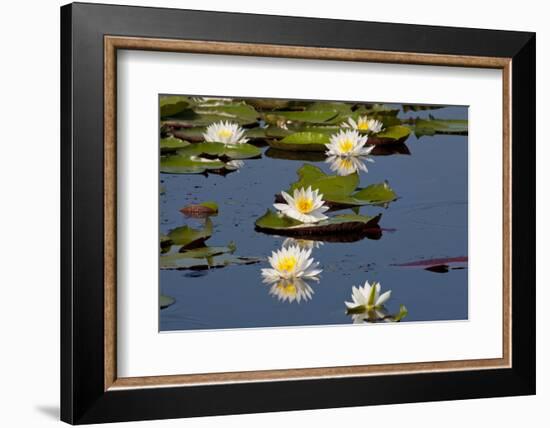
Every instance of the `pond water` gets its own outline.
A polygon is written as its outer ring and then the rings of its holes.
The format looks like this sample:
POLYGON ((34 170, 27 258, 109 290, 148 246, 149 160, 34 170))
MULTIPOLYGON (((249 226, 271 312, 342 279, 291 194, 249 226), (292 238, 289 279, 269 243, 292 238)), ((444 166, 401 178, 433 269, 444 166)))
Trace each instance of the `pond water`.
MULTIPOLYGON (((468 189, 467 172, 468 152, 467 135, 439 135, 416 137, 413 132, 405 142, 408 153, 372 156, 374 163, 368 163, 368 172, 359 172, 361 186, 387 181, 399 197, 386 206, 361 206, 360 213, 368 216, 382 214, 379 224, 383 234, 377 239, 366 238, 355 242, 325 242, 313 248, 311 255, 323 269, 318 282, 310 282, 310 298, 293 301, 283 300, 271 292, 271 286, 262 282, 261 268, 269 268, 267 257, 280 248, 286 238, 257 232, 253 223, 274 204, 274 196, 297 180, 296 170, 304 164, 314 165, 331 175, 329 164, 322 160, 312 161, 282 159, 270 157, 269 147, 263 147, 261 159, 247 159, 239 170, 226 175, 207 174, 161 174, 160 217, 160 232, 162 236, 178 226, 204 227, 205 219, 185 217, 179 210, 187 205, 214 200, 220 206, 218 215, 210 217, 214 230, 208 241, 209 246, 222 246, 235 242, 235 255, 261 258, 259 263, 202 270, 160 270, 160 294, 175 298, 175 303, 160 311, 160 331, 350 324, 353 318, 346 313, 345 301, 351 301, 351 287, 363 285, 366 280, 380 282, 383 291, 392 290, 392 295, 385 305, 389 313, 397 313, 403 304, 409 313, 400 322, 462 320, 468 319, 468 189)), ((446 107, 431 111, 399 111, 399 119, 425 117, 435 112, 438 119, 467 119, 467 107, 446 107)), ((349 208, 341 213, 353 212, 349 208)))

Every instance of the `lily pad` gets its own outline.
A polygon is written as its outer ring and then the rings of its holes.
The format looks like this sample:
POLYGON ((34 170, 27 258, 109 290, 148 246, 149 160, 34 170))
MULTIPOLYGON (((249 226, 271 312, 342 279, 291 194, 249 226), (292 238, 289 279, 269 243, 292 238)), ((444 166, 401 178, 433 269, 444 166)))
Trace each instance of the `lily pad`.
POLYGON ((351 114, 351 109, 352 103, 334 102, 314 102, 306 107, 306 111, 326 111, 337 112, 341 115, 347 115, 351 114))
POLYGON ((312 132, 298 132, 285 137, 281 140, 273 140, 269 141, 269 146, 276 149, 294 151, 302 151, 323 152, 327 150, 325 145, 330 143, 330 138, 326 133, 312 132))
POLYGON ((179 254, 183 254, 185 257, 192 258, 207 258, 220 255, 229 253, 232 254, 236 250, 236 246, 234 242, 230 242, 228 245, 223 247, 219 246, 206 246, 192 249, 188 250, 183 248, 179 250, 179 254))
POLYGON ((276 125, 283 121, 315 123, 324 123, 338 116, 338 111, 332 110, 322 110, 318 111, 277 111, 264 114, 264 119, 267 123, 276 125))
POLYGON ((368 144, 374 145, 389 144, 401 144, 408 138, 411 133, 411 131, 409 127, 401 125, 391 126, 385 129, 381 132, 374 135, 369 136, 368 140, 368 144))
POLYGON ((334 204, 338 204, 348 206, 373 205, 384 205, 397 199, 397 195, 387 182, 373 184, 361 189, 349 196, 340 198, 334 197, 330 200, 334 204))
POLYGON ((305 224, 280 214, 268 209, 265 214, 256 220, 255 225, 258 231, 270 234, 277 234, 282 236, 303 237, 314 240, 329 240, 331 235, 335 237, 334 241, 348 242, 354 240, 362 239, 370 233, 374 236, 379 237, 381 233, 378 225, 381 215, 373 217, 354 214, 343 214, 334 216, 314 224, 305 224))
POLYGON ((162 153, 164 153, 173 152, 181 148, 183 148, 189 145, 190 145, 190 143, 186 141, 181 140, 181 139, 171 136, 166 138, 162 138, 160 142, 160 148, 162 153))
POLYGON ((403 104, 402 107, 404 112, 415 111, 421 111, 439 109, 440 109, 446 106, 438 105, 419 105, 403 104))
MULTIPOLYGON (((173 229, 166 235, 168 239, 164 241, 164 245, 179 245, 187 249, 191 249, 204 246, 204 242, 211 237, 213 230, 213 225, 210 219, 206 219, 204 229, 194 229, 186 225, 184 226, 173 229)), ((161 247, 163 243, 161 240, 161 247)))
POLYGON ((267 157, 275 159, 280 159, 302 161, 317 162, 324 161, 327 157, 324 152, 299 151, 295 151, 283 150, 273 148, 269 148, 265 153, 267 157))
POLYGON ((169 117, 177 114, 187 109, 190 105, 190 101, 188 97, 184 96, 162 96, 160 99, 160 113, 161 117, 169 117))
POLYGON ((326 175, 320 168, 310 164, 306 164, 297 170, 299 180, 291 185, 288 193, 292 193, 295 189, 304 187, 305 188, 310 186, 314 189, 318 189, 325 197, 325 200, 332 195, 337 196, 343 196, 351 194, 355 190, 359 183, 359 177, 357 173, 351 174, 346 176, 326 175))
MULTIPOLYGON (((292 194, 295 189, 311 187, 319 190, 319 193, 323 194, 323 199, 330 208, 337 208, 367 205, 381 205, 386 204, 397 199, 397 195, 387 182, 370 185, 362 189, 356 190, 359 183, 359 175, 355 173, 344 176, 332 175, 327 175, 319 168, 313 165, 306 164, 297 170, 299 180, 291 185, 288 193, 292 194)), ((277 195, 276 202, 284 202, 281 196, 277 195)))
POLYGON ((206 127, 201 126, 199 127, 183 128, 179 127, 173 128, 175 127, 166 127, 172 135, 178 138, 191 142, 201 142, 205 140, 203 135, 206 131, 206 127))
POLYGON ((364 322, 372 323, 383 322, 399 322, 408 315, 408 311, 406 307, 401 304, 399 308, 399 312, 395 314, 388 314, 386 309, 383 307, 379 309, 374 310, 370 310, 364 305, 362 305, 351 308, 346 309, 346 315, 358 316, 362 315, 361 318, 364 322))
POLYGON ((199 204, 194 204, 184 207, 179 211, 187 216, 192 217, 204 217, 217 214, 219 209, 217 203, 213 201, 206 201, 208 202, 203 202, 199 204))
POLYGON ((229 114, 212 112, 210 113, 206 112, 201 114, 196 113, 192 108, 188 108, 168 117, 162 116, 163 121, 161 122, 161 126, 166 126, 176 128, 205 127, 215 122, 226 121, 232 122, 241 125, 248 125, 256 122, 255 118, 235 116, 229 114))
POLYGON ((202 270, 226 267, 230 265, 245 265, 259 263, 262 259, 251 257, 242 257, 229 254, 223 254, 206 258, 190 258, 184 253, 177 253, 160 257, 160 268, 163 269, 184 270, 188 269, 195 270, 202 270))
POLYGON ((251 144, 246 143, 240 144, 224 144, 220 142, 205 142, 192 144, 177 151, 177 156, 211 156, 220 158, 224 158, 236 160, 241 159, 248 159, 257 157, 261 155, 262 151, 261 149, 251 144))
POLYGON ((194 107, 193 110, 196 114, 203 115, 214 115, 225 116, 227 120, 239 119, 250 123, 256 121, 259 115, 253 107, 243 102, 241 103, 224 104, 211 106, 205 104, 194 107))
POLYGON ((217 159, 209 159, 196 156, 176 155, 162 157, 160 163, 160 173, 181 174, 192 174, 203 173, 209 171, 214 171, 222 169, 225 167, 225 163, 217 159))
POLYGON ((162 295, 160 295, 159 298, 159 303, 160 309, 164 309, 174 304, 176 301, 173 297, 162 295))
POLYGON ((429 120, 421 119, 416 119, 414 122, 414 129, 415 135, 419 138, 422 136, 432 136, 437 134, 460 135, 468 135, 468 120, 462 120, 436 119, 431 115, 429 120))

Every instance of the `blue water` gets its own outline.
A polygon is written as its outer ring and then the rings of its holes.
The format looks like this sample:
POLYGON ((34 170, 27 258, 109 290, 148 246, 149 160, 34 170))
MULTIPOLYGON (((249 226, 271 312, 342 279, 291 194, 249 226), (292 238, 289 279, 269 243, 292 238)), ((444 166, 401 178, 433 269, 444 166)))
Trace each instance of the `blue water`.
MULTIPOLYGON (((383 214, 380 223, 383 233, 379 240, 365 239, 351 243, 327 243, 313 250, 312 256, 321 263, 323 270, 319 283, 310 283, 314 293, 310 301, 284 302, 269 294, 270 286, 262 283, 260 269, 268 266, 268 262, 203 271, 160 270, 160 293, 176 298, 176 303, 160 312, 160 330, 210 329, 343 324, 351 323, 351 317, 346 315, 344 301, 351 301, 351 287, 361 285, 367 280, 380 282, 383 291, 392 289, 392 296, 385 306, 390 313, 397 313, 400 303, 408 308, 408 316, 401 322, 422 321, 463 320, 468 319, 468 269, 452 269, 445 273, 432 272, 419 267, 400 267, 394 265, 418 260, 467 256, 467 214, 468 210, 467 173, 467 137, 443 135, 416 137, 412 134, 406 143, 410 153, 374 157, 376 163, 369 163, 369 173, 360 172, 361 187, 386 180, 400 197, 386 208, 367 206, 361 207, 361 214, 383 214)), ((160 197, 160 233, 185 224, 200 228, 205 220, 185 218, 179 211, 183 206, 209 200, 219 202, 220 214, 213 218, 214 232, 207 245, 223 246, 233 240, 237 246, 236 255, 267 258, 271 252, 280 248, 284 238, 263 234, 254 230, 254 221, 273 205, 273 196, 296 180, 296 170, 305 163, 312 163, 330 174, 329 165, 322 161, 315 162, 275 159, 263 155, 261 159, 246 160, 240 171, 223 176, 161 174, 161 184, 165 191, 160 197)), ((439 110, 400 113, 400 117, 427 117, 430 113, 439 118, 467 119, 467 107, 447 107, 439 110)))

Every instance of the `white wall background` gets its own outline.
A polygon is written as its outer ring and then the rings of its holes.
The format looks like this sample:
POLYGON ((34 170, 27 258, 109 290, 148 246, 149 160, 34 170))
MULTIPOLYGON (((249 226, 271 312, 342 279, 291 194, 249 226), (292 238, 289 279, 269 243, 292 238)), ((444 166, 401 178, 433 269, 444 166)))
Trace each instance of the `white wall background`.
MULTIPOLYGON (((64 2, 57 0, 4 1, 0 7, 1 56, 0 77, 0 193, 2 199, 0 213, 0 338, 0 420, 2 426, 39 428, 58 425, 59 385, 59 139, 59 6, 64 2)), ((411 428, 482 426, 516 427, 548 419, 544 404, 550 403, 549 334, 547 310, 543 304, 549 297, 550 275, 542 269, 550 256, 545 240, 549 238, 550 205, 547 198, 550 169, 542 163, 550 157, 550 149, 539 126, 537 133, 538 219, 537 265, 538 325, 538 396, 509 398, 294 412, 138 423, 142 426, 176 427, 264 427, 361 424, 371 426, 405 425, 411 428)), ((304 2, 280 0, 266 2, 237 0, 163 0, 119 1, 126 4, 348 19, 537 31, 538 78, 537 121, 541 125, 550 112, 548 107, 550 34, 544 2, 538 0, 496 1, 463 0, 450 3, 442 0, 393 0, 385 2, 362 2, 349 0, 304 2)))

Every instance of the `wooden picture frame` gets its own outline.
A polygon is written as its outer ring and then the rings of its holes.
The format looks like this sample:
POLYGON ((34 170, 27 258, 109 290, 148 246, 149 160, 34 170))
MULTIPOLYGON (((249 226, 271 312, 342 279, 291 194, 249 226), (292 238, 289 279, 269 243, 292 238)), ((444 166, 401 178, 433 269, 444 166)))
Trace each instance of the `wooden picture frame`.
POLYGON ((346 21, 346 33, 335 31, 342 22, 333 20, 83 4, 76 3, 61 8, 62 193, 61 398, 62 420, 73 424, 349 406, 529 394, 535 393, 535 213, 535 34, 529 33, 346 21), (279 370, 125 378, 116 375, 116 52, 120 49, 392 63, 502 69, 503 79, 503 279, 503 358, 472 360, 279 370))

